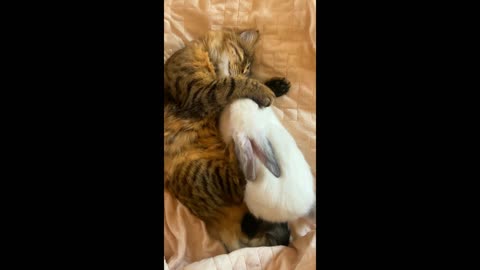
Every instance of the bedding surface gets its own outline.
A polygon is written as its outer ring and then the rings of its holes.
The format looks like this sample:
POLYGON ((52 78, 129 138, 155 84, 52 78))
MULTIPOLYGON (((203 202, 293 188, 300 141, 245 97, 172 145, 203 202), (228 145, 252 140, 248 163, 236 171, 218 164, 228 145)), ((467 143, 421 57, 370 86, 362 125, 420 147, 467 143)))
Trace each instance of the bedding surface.
MULTIPOLYGON (((210 29, 216 30, 225 27, 235 27, 243 29, 254 28, 259 30, 261 37, 256 50, 256 61, 253 67, 254 77, 263 81, 271 77, 280 76, 286 77, 292 84, 291 89, 287 95, 276 99, 274 103, 274 110, 279 118, 295 139, 311 168, 316 182, 316 82, 316 49, 315 0, 165 0, 164 5, 164 62, 187 42, 200 36, 210 29)), ((165 198, 164 220, 165 248, 164 261, 165 269, 267 269, 315 269, 315 252, 316 224, 307 219, 301 219, 291 224, 294 238, 289 247, 278 246, 274 247, 246 248, 227 254, 221 243, 210 238, 206 232, 205 225, 167 192, 164 192, 165 198)))

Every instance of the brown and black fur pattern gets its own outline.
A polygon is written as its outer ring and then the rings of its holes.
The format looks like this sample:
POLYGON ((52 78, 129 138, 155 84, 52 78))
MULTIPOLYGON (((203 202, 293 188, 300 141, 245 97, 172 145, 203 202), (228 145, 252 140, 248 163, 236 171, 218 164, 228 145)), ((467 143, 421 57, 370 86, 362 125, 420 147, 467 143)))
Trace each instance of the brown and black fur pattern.
POLYGON ((285 79, 273 79, 268 82, 275 92, 264 84, 248 77, 253 60, 253 50, 258 37, 258 31, 248 31, 241 33, 228 31, 210 32, 202 39, 194 41, 174 54, 167 62, 165 66, 166 92, 166 101, 164 109, 165 187, 170 192, 195 215, 204 221, 211 236, 221 240, 229 251, 248 246, 269 246, 283 244, 288 244, 288 229, 284 225, 274 224, 249 227, 257 229, 246 234, 242 229, 242 224, 248 216, 248 210, 243 201, 246 182, 239 168, 233 144, 227 146, 223 142, 217 129, 219 112, 230 102, 239 98, 250 98, 262 106, 270 106, 274 97, 287 93, 289 85, 285 79))
POLYGON ((234 31, 211 31, 203 38, 192 42, 171 56, 165 64, 165 79, 170 96, 178 106, 177 110, 187 117, 201 118, 219 113, 227 104, 236 99, 243 98, 249 98, 255 101, 260 107, 268 107, 273 101, 275 94, 270 88, 256 80, 248 77, 254 57, 254 47, 259 35, 257 31, 246 31, 239 34, 234 31))

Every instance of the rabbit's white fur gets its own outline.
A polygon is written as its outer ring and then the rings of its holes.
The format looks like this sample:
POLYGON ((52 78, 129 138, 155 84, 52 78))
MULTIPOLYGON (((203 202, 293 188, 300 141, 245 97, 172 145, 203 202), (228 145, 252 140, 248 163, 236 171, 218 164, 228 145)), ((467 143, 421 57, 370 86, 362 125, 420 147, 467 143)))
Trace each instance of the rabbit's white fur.
POLYGON ((255 176, 247 182, 244 199, 249 209, 255 216, 271 222, 282 222, 291 221, 306 215, 311 211, 315 204, 315 196, 313 178, 310 168, 294 139, 278 119, 271 107, 260 109, 256 103, 249 99, 239 99, 227 106, 221 114, 219 126, 223 140, 228 144, 232 139, 235 140, 237 157, 240 159, 251 151, 243 151, 244 144, 249 144, 249 140, 260 144, 268 140, 271 146, 280 171, 280 178, 275 177, 254 154, 253 158, 255 165, 255 176))

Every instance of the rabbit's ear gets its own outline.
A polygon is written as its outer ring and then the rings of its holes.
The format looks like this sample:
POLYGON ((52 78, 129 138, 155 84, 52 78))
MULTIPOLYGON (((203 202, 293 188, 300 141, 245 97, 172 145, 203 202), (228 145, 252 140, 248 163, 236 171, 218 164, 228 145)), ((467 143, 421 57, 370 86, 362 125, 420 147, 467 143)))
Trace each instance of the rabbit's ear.
POLYGON ((252 181, 256 180, 256 168, 255 164, 256 158, 253 152, 251 142, 246 135, 238 135, 233 138, 235 145, 235 151, 237 158, 239 162, 240 169, 241 169, 247 181, 252 181))
POLYGON ((252 145, 254 153, 258 156, 259 159, 272 174, 276 177, 280 177, 281 173, 273 148, 269 140, 265 137, 261 137, 260 139, 251 140, 252 145))

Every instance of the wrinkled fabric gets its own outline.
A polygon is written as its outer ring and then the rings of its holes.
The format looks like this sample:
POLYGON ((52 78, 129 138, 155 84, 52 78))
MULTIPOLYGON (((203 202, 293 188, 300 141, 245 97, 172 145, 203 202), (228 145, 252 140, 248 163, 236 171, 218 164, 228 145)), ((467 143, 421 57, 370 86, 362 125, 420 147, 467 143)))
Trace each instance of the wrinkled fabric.
POLYGON ((226 252, 221 242, 211 239, 208 234, 205 225, 202 221, 191 214, 188 209, 184 206, 169 193, 164 191, 165 204, 164 217, 164 247, 165 257, 171 270, 177 269, 181 269, 188 264, 209 257, 220 255, 226 252))
MULTIPOLYGON (((254 28, 259 30, 261 37, 256 49, 256 61, 253 67, 253 73, 257 79, 264 80, 276 76, 286 77, 291 83, 291 88, 288 94, 274 100, 274 111, 295 139, 311 168, 314 176, 316 177, 316 59, 316 1, 312 0, 165 0, 164 5, 164 62, 187 42, 201 36, 208 30, 218 30, 224 27, 236 27, 242 29, 254 28)), ((220 242, 212 239, 207 234, 204 223, 195 217, 181 204, 165 191, 165 211, 164 218, 165 248, 164 261, 170 270, 187 269, 315 269, 315 251, 316 225, 305 218, 291 224, 294 239, 289 247, 274 247, 244 248, 225 255, 225 250, 220 242)))
POLYGON ((179 269, 192 270, 215 269, 221 270, 228 269, 315 269, 316 263, 316 226, 309 218, 302 218, 290 224, 293 240, 288 247, 282 246, 269 247, 247 248, 240 249, 227 254, 221 242, 213 239, 208 236, 204 223, 189 212, 187 208, 180 203, 167 192, 164 192, 165 199, 164 228, 164 265, 164 269, 174 270, 179 269))

